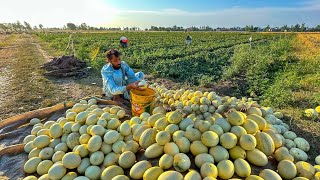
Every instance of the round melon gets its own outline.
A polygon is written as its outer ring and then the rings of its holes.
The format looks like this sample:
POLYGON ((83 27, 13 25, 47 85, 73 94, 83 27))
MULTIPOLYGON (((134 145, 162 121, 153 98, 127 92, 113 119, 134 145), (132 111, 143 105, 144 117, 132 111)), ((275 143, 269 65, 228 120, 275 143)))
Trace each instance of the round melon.
POLYGON ((41 135, 37 137, 36 137, 33 142, 33 145, 38 148, 43 148, 49 145, 50 143, 51 138, 49 136, 45 135, 41 135))
POLYGON ((284 160, 280 161, 277 167, 278 172, 281 177, 285 179, 294 179, 292 178, 296 177, 297 173, 297 169, 295 165, 292 161, 287 160, 284 160))
POLYGON ((245 150, 251 150, 255 149, 256 145, 257 144, 256 139, 253 135, 249 134, 244 134, 246 135, 242 135, 240 138, 239 143, 241 147, 245 150))
POLYGON ((209 147, 213 147, 217 145, 219 142, 219 137, 215 132, 209 131, 204 132, 201 136, 201 142, 205 145, 209 147))
POLYGON ((183 175, 180 173, 176 171, 167 171, 163 173, 159 176, 158 180, 183 180, 183 175))
POLYGON ((315 169, 312 165, 308 163, 303 161, 300 161, 295 164, 297 169, 297 176, 304 177, 309 179, 313 179, 311 178, 313 177, 315 173, 315 169))
POLYGON ((264 180, 264 179, 256 175, 252 175, 248 176, 245 180, 264 180))
POLYGON ((169 154, 169 155, 173 156, 179 153, 179 149, 177 145, 173 142, 171 142, 167 143, 164 147, 164 152, 165 154, 169 154))
POLYGON ((86 169, 91 165, 90 162, 89 158, 83 158, 81 161, 80 165, 78 166, 77 170, 80 174, 84 174, 86 169))
POLYGON ((55 162, 62 161, 62 159, 65 154, 65 152, 61 151, 57 151, 53 154, 52 159, 52 161, 55 162))
POLYGON ((215 162, 217 162, 217 163, 223 160, 227 160, 229 159, 229 155, 228 150, 227 151, 224 147, 220 146, 216 146, 211 148, 210 147, 209 154, 213 156, 215 162))
POLYGON ((35 149, 31 150, 28 156, 28 160, 29 159, 33 157, 39 157, 39 154, 42 149, 34 148, 35 149))
POLYGON ((141 160, 143 161, 140 161, 133 165, 131 169, 130 170, 130 176, 134 179, 140 179, 144 176, 143 175, 147 169, 151 168, 153 166, 150 164, 151 163, 145 160, 141 160))
POLYGON ((308 156, 305 152, 298 148, 291 148, 289 151, 290 155, 293 156, 294 159, 298 161, 307 161, 308 157, 308 156))
POLYGON ((163 154, 165 155, 162 155, 159 161, 159 166, 163 169, 168 169, 172 167, 173 163, 173 156, 172 156, 168 154, 163 154))
POLYGON ((164 146, 162 146, 156 143, 153 144, 146 149, 145 153, 144 153, 147 158, 156 158, 162 155, 164 151, 164 146))
POLYGON ((238 112, 236 111, 232 111, 234 112, 230 112, 227 116, 227 119, 231 125, 235 126, 239 126, 243 124, 244 120, 244 117, 238 112))
POLYGON ((155 114, 161 113, 159 114, 165 114, 166 112, 165 108, 160 106, 156 107, 152 110, 152 112, 153 116, 155 114))
MULTIPOLYGON (((315 163, 318 165, 320 165, 320 155, 318 155, 315 159, 315 163)), ((320 109, 320 106, 318 106, 319 107, 320 109)))
POLYGON ((146 149, 151 145, 157 142, 155 141, 157 140, 155 140, 157 132, 155 129, 151 128, 146 130, 145 130, 141 135, 139 139, 139 143, 142 148, 145 149, 146 149))
POLYGON ((81 157, 77 154, 73 152, 68 152, 70 153, 66 153, 63 157, 62 160, 63 166, 69 169, 74 169, 78 167, 80 165, 81 161, 81 157))
POLYGON ((101 170, 99 166, 92 166, 94 165, 90 166, 85 170, 85 176, 89 178, 90 179, 99 179, 101 175, 101 170))
POLYGON ((261 177, 265 180, 282 180, 282 178, 278 175, 280 174, 278 174, 274 171, 270 169, 266 169, 262 170, 259 174, 260 178, 261 177))
POLYGON ((200 173, 194 170, 191 170, 185 175, 184 180, 202 180, 201 175, 199 174, 200 173))
POLYGON ((239 146, 235 146, 229 150, 230 157, 234 160, 240 158, 245 159, 246 157, 246 151, 242 148, 239 146))
POLYGON ((116 165, 118 162, 118 160, 120 156, 120 154, 117 154, 113 152, 112 152, 108 154, 107 154, 104 159, 103 165, 104 167, 108 167, 112 165, 116 165))
POLYGON ((217 118, 214 122, 215 125, 219 125, 223 130, 225 132, 229 132, 231 128, 231 124, 225 119, 223 118, 217 118))
POLYGON ((103 136, 104 135, 106 130, 105 129, 103 126, 99 125, 95 125, 90 129, 90 133, 92 136, 96 135, 103 136))
POLYGON ((37 157, 34 157, 30 159, 24 164, 24 171, 29 174, 35 173, 37 169, 37 167, 41 162, 42 161, 41 158, 37 157))
POLYGON ((300 137, 294 139, 294 141, 295 145, 296 143, 297 148, 298 148, 306 152, 310 150, 310 146, 308 142, 309 141, 307 141, 303 138, 298 138, 300 137))
POLYGON ((267 133, 263 132, 257 132, 255 136, 257 143, 256 148, 260 150, 265 154, 268 156, 272 155, 275 150, 275 146, 273 141, 272 139, 267 133))
MULTIPOLYGON (((28 153, 29 153, 35 148, 37 147, 34 146, 34 142, 33 141, 29 141, 31 142, 26 143, 24 147, 24 151, 28 153)), ((39 147, 38 149, 40 149, 39 147)))
POLYGON ((289 150, 285 147, 281 147, 279 148, 274 152, 274 156, 277 161, 279 162, 283 160, 288 160, 292 162, 294 161, 294 160, 293 156, 290 155, 289 150))
POLYGON ((112 145, 112 149, 115 153, 120 154, 122 152, 122 148, 125 144, 125 142, 121 140, 119 140, 112 145))
POLYGON ((48 172, 48 175, 51 180, 58 180, 63 178, 66 173, 67 170, 66 169, 63 165, 62 163, 56 163, 58 164, 54 164, 53 167, 52 165, 48 172))
POLYGON ((100 178, 102 180, 109 180, 117 176, 118 175, 124 175, 124 172, 122 168, 118 166, 114 165, 112 165, 110 166, 103 170, 103 171, 100 178))
POLYGON ((158 130, 163 131, 161 130, 165 130, 166 127, 170 124, 165 117, 163 118, 161 118, 156 121, 154 127, 158 130))
POLYGON ((120 125, 119 130, 120 134, 124 136, 127 136, 131 134, 131 128, 128 122, 124 122, 120 125))
POLYGON ((61 180, 73 180, 77 177, 77 173, 73 172, 70 172, 66 174, 61 180))
POLYGON ((50 136, 53 138, 58 138, 62 136, 63 130, 60 124, 56 123, 57 124, 53 124, 50 128, 50 136))
POLYGON ((51 159, 54 153, 54 152, 53 148, 49 147, 45 147, 47 148, 44 148, 40 151, 39 156, 42 160, 47 160, 51 159))
POLYGON ((254 134, 259 131, 259 127, 257 123, 254 121, 250 119, 246 119, 244 123, 242 125, 243 129, 244 128, 248 134, 254 134))
POLYGON ((109 131, 105 133, 104 138, 103 138, 105 143, 110 144, 112 144, 116 142, 120 137, 120 135, 117 131, 113 130, 109 130, 109 131))
POLYGON ((244 135, 247 134, 246 130, 241 126, 233 126, 230 131, 232 133, 236 135, 239 140, 243 134, 244 135))
POLYGON ((93 153, 90 155, 90 162, 92 165, 96 165, 97 166, 101 164, 102 164, 102 163, 104 160, 104 156, 103 152, 99 151, 97 151, 93 153))
POLYGON ((248 177, 251 173, 251 168, 248 162, 243 159, 239 158, 234 161, 235 171, 235 173, 239 176, 245 178, 243 177, 248 177))
POLYGON ((173 166, 175 169, 176 170, 180 172, 184 172, 190 168, 191 164, 191 162, 189 158, 186 154, 180 153, 179 153, 174 156, 173 166))
POLYGON ((153 167, 152 167, 146 170, 143 176, 143 179, 146 180, 157 180, 160 175, 164 172, 163 169, 157 166, 153 167))
POLYGON ((123 152, 119 157, 118 162, 119 166, 125 169, 132 167, 136 160, 136 157, 134 153, 130 151, 125 151, 127 152, 123 152))
POLYGON ((220 137, 220 143, 224 148, 229 149, 233 148, 237 143, 237 136, 235 134, 227 132, 227 133, 222 134, 220 137))
POLYGON ((229 160, 224 160, 220 161, 217 165, 218 172, 218 176, 223 179, 230 179, 234 174, 234 164, 229 160))
POLYGON ((90 152, 94 152, 99 150, 101 148, 102 144, 102 138, 100 136, 96 135, 94 136, 92 136, 89 141, 87 145, 89 147, 87 147, 90 152))
POLYGON ((257 149, 255 149, 247 151, 247 155, 246 159, 251 163, 257 166, 264 166, 268 164, 268 159, 266 155, 261 151, 257 149))
POLYGON ((266 120, 262 117, 258 115, 254 114, 251 114, 247 116, 247 119, 250 119, 256 122, 259 128, 259 130, 262 130, 266 128, 267 124, 266 120))
POLYGON ((114 180, 131 180, 125 175, 118 175, 113 178, 111 179, 114 180))
POLYGON ((178 139, 175 141, 175 142, 179 149, 179 152, 186 153, 190 151, 190 142, 186 137, 182 137, 178 139))
POLYGON ((211 155, 206 153, 201 153, 203 154, 199 154, 195 157, 194 161, 195 159, 195 163, 198 168, 202 168, 200 167, 205 163, 214 163, 214 159, 211 155))
POLYGON ((216 166, 212 163, 204 163, 201 167, 200 169, 200 173, 202 177, 203 178, 208 177, 217 178, 218 174, 218 170, 216 166))
POLYGON ((127 142, 125 143, 127 144, 123 145, 122 150, 122 152, 129 151, 133 152, 134 153, 138 152, 139 148, 139 144, 135 141, 133 140, 131 140, 127 142))
POLYGON ((191 143, 190 148, 191 153, 195 156, 197 156, 199 154, 204 153, 208 153, 208 147, 204 145, 201 141, 195 141, 191 143))
POLYGON ((69 134, 67 138, 67 142, 66 140, 67 146, 71 149, 73 149, 75 146, 80 145, 79 138, 80 138, 80 134, 78 133, 74 133, 76 132, 69 134))
POLYGON ((280 148, 283 144, 284 143, 281 138, 282 135, 278 134, 276 134, 274 130, 270 129, 266 129, 268 130, 264 130, 263 132, 267 133, 272 139, 274 143, 275 147, 275 149, 280 148))
POLYGON ((169 133, 166 131, 161 131, 157 133, 156 138, 157 139, 155 139, 158 144, 160 145, 164 145, 169 142, 170 142, 171 137, 169 133))
POLYGON ((198 129, 192 128, 187 128, 184 134, 185 137, 189 139, 190 142, 198 141, 201 140, 201 133, 198 129))
POLYGON ((78 113, 76 117, 75 118, 75 122, 82 124, 84 124, 85 123, 88 116, 88 112, 83 111, 83 112, 78 113))

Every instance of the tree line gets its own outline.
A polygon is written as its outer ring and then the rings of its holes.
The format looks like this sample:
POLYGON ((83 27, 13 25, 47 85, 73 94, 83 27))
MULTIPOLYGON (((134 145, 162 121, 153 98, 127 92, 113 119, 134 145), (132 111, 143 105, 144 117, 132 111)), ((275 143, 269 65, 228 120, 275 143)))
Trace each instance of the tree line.
POLYGON ((12 23, 0 23, 0 32, 8 33, 15 32, 20 33, 24 32, 41 31, 70 30, 74 31, 78 30, 91 31, 236 31, 259 32, 320 32, 320 25, 313 27, 306 27, 305 23, 288 26, 289 25, 285 25, 281 27, 271 27, 269 24, 265 27, 259 27, 251 25, 247 25, 244 27, 221 27, 213 28, 209 26, 201 26, 199 27, 193 26, 185 28, 184 27, 175 25, 171 27, 152 26, 149 28, 142 29, 138 27, 96 27, 90 26, 85 23, 81 23, 79 26, 73 23, 68 23, 61 28, 56 27, 52 28, 45 27, 41 24, 35 26, 31 26, 31 24, 25 21, 22 23, 19 21, 12 23))

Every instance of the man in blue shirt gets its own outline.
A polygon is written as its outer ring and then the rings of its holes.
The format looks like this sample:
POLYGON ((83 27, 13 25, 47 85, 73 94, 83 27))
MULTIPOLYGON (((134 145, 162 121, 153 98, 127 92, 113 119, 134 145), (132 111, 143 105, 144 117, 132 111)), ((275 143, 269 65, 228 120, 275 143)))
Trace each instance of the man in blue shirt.
POLYGON ((125 102, 124 99, 130 99, 130 96, 129 91, 132 89, 137 89, 141 90, 143 89, 139 88, 138 84, 140 80, 144 79, 144 74, 141 72, 136 73, 131 69, 127 63, 121 60, 121 54, 118 50, 112 49, 107 52, 107 64, 102 67, 101 73, 103 81, 103 90, 107 98, 116 101, 121 102, 125 102))

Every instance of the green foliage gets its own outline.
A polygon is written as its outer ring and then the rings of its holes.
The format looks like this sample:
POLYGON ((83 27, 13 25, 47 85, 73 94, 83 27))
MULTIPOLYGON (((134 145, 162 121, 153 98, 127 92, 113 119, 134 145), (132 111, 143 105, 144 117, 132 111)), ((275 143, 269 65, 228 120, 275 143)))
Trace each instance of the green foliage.
POLYGON ((231 65, 225 70, 224 74, 224 78, 227 79, 240 76, 244 76, 249 86, 247 89, 248 95, 250 92, 254 92, 260 96, 266 92, 273 83, 276 76, 277 76, 277 72, 280 72, 284 70, 286 66, 294 61, 294 58, 290 56, 290 52, 292 47, 291 43, 290 38, 286 39, 278 39, 274 41, 268 42, 264 44, 250 46, 246 44, 237 46, 235 50, 234 55, 231 59, 231 65))
MULTIPOLYGON (((278 35, 260 34, 238 33, 191 32, 131 32, 119 33, 115 32, 113 33, 74 33, 73 38, 76 51, 76 56, 89 62, 90 66, 99 71, 105 62, 105 51, 111 48, 119 48, 119 38, 123 35, 129 38, 129 47, 124 49, 120 49, 123 53, 123 60, 127 62, 131 67, 140 69, 147 73, 151 73, 159 77, 163 77, 171 79, 177 82, 187 82, 196 85, 200 85, 207 86, 221 79, 224 69, 230 65, 230 59, 233 55, 235 47, 240 44, 248 44, 250 35, 253 37, 253 45, 263 44, 278 35), (186 47, 185 42, 185 37, 190 34, 193 38, 193 43, 190 47, 186 47), (92 58, 96 52, 97 48, 101 48, 95 58, 92 58)), ((39 37, 50 43, 53 48, 60 50, 64 50, 68 43, 69 34, 65 33, 50 33, 46 34, 38 34, 39 37)))
MULTIPOLYGON (((73 38, 77 57, 86 60, 98 73, 105 63, 105 52, 112 48, 120 48, 119 41, 120 36, 125 35, 129 40, 129 47, 124 49, 120 49, 123 54, 123 59, 132 67, 157 76, 170 79, 176 82, 182 82, 195 85, 209 87, 222 79, 235 82, 238 86, 234 93, 240 96, 249 95, 253 92, 260 97, 262 105, 268 105, 274 107, 282 107, 286 106, 299 107, 311 107, 320 104, 320 94, 315 92, 319 92, 320 88, 320 78, 319 74, 320 64, 319 60, 311 61, 298 61, 293 55, 293 40, 296 35, 290 34, 284 36, 280 34, 238 33, 196 32, 126 32, 122 33, 114 32, 110 33, 74 33, 73 38), (190 34, 193 38, 192 46, 186 47, 185 42, 185 37, 190 34), (252 36, 253 40, 250 47, 249 38, 252 36)), ((69 34, 65 33, 38 33, 39 37, 50 44, 55 49, 63 52, 67 46, 69 34)))

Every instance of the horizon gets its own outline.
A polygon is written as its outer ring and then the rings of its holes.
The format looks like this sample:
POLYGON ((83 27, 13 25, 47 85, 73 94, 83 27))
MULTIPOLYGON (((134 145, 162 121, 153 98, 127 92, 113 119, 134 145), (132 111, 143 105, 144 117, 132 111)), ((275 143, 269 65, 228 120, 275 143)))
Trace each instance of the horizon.
POLYGON ((77 25, 84 23, 93 27, 111 27, 115 28, 132 27, 138 27, 142 29, 149 28, 152 26, 163 27, 170 27, 175 26, 187 28, 192 26, 196 27, 207 26, 214 28, 221 28, 244 27, 251 24, 255 27, 266 27, 268 24, 271 27, 280 27, 284 25, 292 25, 305 23, 306 27, 314 27, 320 24, 318 17, 320 17, 320 0, 306 0, 298 1, 283 0, 279 1, 273 0, 266 2, 259 0, 252 2, 245 0, 230 0, 227 2, 220 2, 216 0, 204 0, 197 2, 178 0, 172 1, 168 0, 156 1, 139 0, 134 2, 129 0, 79 0, 81 1, 72 0, 65 2, 61 0, 43 2, 39 0, 21 1, 17 0, 13 0, 2 4, 0 8, 0 23, 26 22, 30 23, 32 27, 41 24, 47 28, 61 28, 68 23, 73 23, 77 25))

